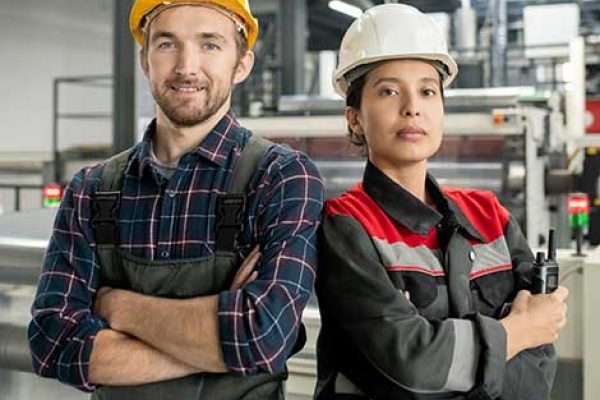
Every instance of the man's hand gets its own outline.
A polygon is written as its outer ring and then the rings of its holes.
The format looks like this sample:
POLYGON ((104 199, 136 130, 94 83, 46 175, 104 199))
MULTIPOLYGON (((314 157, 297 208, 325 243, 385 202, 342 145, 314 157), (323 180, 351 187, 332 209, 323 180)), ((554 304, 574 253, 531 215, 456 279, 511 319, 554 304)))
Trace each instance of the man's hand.
MULTIPOLYGON (((185 299, 171 299, 149 296, 130 291, 105 287, 99 290, 93 307, 94 313, 106 319, 112 330, 126 334, 155 350, 191 367, 196 372, 224 373, 229 371, 224 362, 220 347, 217 317, 217 296, 208 296, 185 299)), ((181 373, 190 372, 186 370, 181 373)))
POLYGON ((135 295, 135 293, 124 290, 107 287, 102 287, 98 292, 93 307, 93 312, 97 315, 107 320, 112 329, 119 331, 119 315, 125 311, 125 307, 127 307, 127 296, 135 295))
MULTIPOLYGON (((145 344, 186 365, 191 366, 194 372, 200 371, 218 373, 228 372, 228 368, 224 363, 220 345, 217 319, 218 301, 216 296, 209 296, 178 300, 153 297, 126 290, 103 287, 98 292, 93 307, 94 313, 107 320, 112 330, 130 335, 145 344), (193 314, 195 318, 181 318, 193 314)), ((258 246, 253 249, 237 271, 230 288, 233 292, 239 289, 258 278, 258 271, 253 271, 261 256, 258 246)), ((177 373, 188 373, 191 371, 184 370, 177 373)))
POLYGON ((509 359, 520 351, 556 342, 558 339, 560 330, 565 326, 567 307, 565 303, 569 290, 560 285, 553 293, 549 294, 532 295, 529 291, 520 290, 513 302, 510 314, 501 321, 507 332, 507 355, 509 359))
MULTIPOLYGON (((93 307, 94 313, 107 320, 112 329, 119 330, 118 324, 119 318, 119 314, 122 314, 129 301, 131 300, 131 296, 136 296, 135 292, 107 287, 102 287, 98 292, 93 307)), ((229 289, 233 291, 240 289, 249 283, 257 279, 258 273, 255 268, 261 256, 259 246, 256 246, 248 255, 236 273, 229 289)))
POLYGON ((97 334, 90 357, 89 374, 90 382, 101 385, 137 385, 168 380, 203 372, 176 359, 128 335, 109 329, 103 329, 97 334))
POLYGON ((244 286, 253 281, 258 277, 258 272, 254 269, 257 264, 259 259, 261 255, 260 250, 258 244, 248 255, 236 273, 236 274, 230 287, 230 291, 235 291, 240 289, 244 286))

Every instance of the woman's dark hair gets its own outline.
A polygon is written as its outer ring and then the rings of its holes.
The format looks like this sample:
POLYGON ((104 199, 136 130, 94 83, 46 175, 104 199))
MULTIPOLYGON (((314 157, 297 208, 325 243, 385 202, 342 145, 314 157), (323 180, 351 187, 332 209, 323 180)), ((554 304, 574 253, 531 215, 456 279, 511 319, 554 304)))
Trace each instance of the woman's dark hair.
MULTIPOLYGON (((351 84, 347 91, 346 100, 346 106, 360 111, 364 86, 365 86, 367 73, 354 80, 351 84)), ((366 139, 364 134, 359 134, 353 131, 352 127, 348 123, 347 128, 347 135, 350 142, 354 145, 362 148, 360 152, 366 155, 366 139)), ((444 100, 444 90, 442 82, 444 81, 444 76, 439 72, 439 85, 442 101, 444 100)))
MULTIPOLYGON (((346 106, 359 110, 361 105, 363 89, 366 82, 366 74, 365 74, 353 81, 348 89, 346 99, 346 106)), ((363 147, 366 146, 366 140, 364 135, 355 133, 349 123, 347 126, 347 135, 351 143, 359 147, 363 147)))

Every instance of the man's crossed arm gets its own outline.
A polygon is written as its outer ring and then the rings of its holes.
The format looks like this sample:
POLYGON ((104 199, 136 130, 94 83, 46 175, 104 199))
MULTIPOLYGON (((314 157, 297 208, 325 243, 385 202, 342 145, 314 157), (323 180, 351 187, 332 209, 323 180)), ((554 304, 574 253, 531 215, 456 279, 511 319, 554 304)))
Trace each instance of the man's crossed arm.
MULTIPOLYGON (((107 320, 111 328, 100 331, 96 337, 91 355, 89 373, 91 382, 102 385, 136 385, 178 378, 201 372, 223 373, 228 371, 224 362, 220 344, 218 326, 218 296, 207 296, 181 300, 160 298, 119 289, 101 288, 98 293, 94 306, 94 312, 107 320)), ((244 261, 236 275, 230 289, 237 290, 257 278, 257 273, 254 269, 260 256, 256 247, 244 261)))

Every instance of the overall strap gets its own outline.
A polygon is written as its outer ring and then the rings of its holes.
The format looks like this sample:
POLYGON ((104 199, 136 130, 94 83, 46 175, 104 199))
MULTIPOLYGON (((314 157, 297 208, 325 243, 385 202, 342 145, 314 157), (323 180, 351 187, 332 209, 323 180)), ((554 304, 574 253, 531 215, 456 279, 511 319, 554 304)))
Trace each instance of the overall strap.
MULTIPOLYGON (((262 160, 274 143, 253 134, 250 138, 235 166, 232 175, 232 180, 228 193, 220 196, 217 201, 216 226, 217 238, 216 246, 218 252, 233 252, 236 247, 236 238, 238 233, 242 230, 246 207, 246 196, 248 189, 248 185, 252 177, 256 172, 262 160)), ((299 327, 298 336, 293 348, 291 354, 295 354, 301 350, 306 342, 307 338, 306 330, 304 324, 300 323, 299 327)))
POLYGON ((273 143, 256 135, 252 135, 249 139, 234 167, 229 189, 227 193, 219 196, 217 200, 216 217, 216 250, 220 252, 233 252, 236 247, 236 237, 243 227, 244 218, 246 210, 246 194, 249 183, 269 149, 273 146, 273 143))
POLYGON ((117 271, 111 274, 111 278, 102 284, 119 288, 120 282, 124 280, 124 273, 120 265, 116 250, 118 242, 118 220, 120 204, 120 193, 124 172, 128 162, 130 151, 129 149, 114 156, 107 160, 102 167, 100 182, 98 187, 92 198, 92 211, 91 224, 94 236, 97 246, 97 251, 102 271, 104 277, 106 271, 117 271), (119 278, 112 278, 116 273, 119 278))
POLYGON ((108 159, 103 166, 98 190, 93 194, 92 205, 92 218, 91 223, 97 245, 115 246, 117 242, 117 223, 120 200, 120 193, 124 172, 128 162, 130 150, 126 150, 108 159))

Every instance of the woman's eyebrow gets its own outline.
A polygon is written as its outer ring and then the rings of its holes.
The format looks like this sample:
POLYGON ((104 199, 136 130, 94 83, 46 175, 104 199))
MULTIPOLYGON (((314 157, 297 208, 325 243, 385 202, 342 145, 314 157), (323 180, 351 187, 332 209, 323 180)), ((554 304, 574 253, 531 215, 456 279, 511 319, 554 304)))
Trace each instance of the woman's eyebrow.
POLYGON ((394 83, 400 83, 401 81, 400 79, 393 77, 383 77, 378 79, 370 86, 374 87, 380 84, 381 83, 387 82, 394 83))
POLYGON ((439 78, 438 78, 425 77, 420 79, 420 82, 425 83, 429 83, 436 84, 436 86, 439 82, 439 78))
MULTIPOLYGON (((401 79, 393 77, 383 77, 378 79, 370 86, 374 87, 380 84, 385 82, 394 83, 401 83, 402 81, 401 79)), ((440 79, 436 78, 428 77, 424 77, 419 79, 419 83, 429 83, 438 84, 440 79)))

